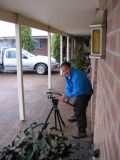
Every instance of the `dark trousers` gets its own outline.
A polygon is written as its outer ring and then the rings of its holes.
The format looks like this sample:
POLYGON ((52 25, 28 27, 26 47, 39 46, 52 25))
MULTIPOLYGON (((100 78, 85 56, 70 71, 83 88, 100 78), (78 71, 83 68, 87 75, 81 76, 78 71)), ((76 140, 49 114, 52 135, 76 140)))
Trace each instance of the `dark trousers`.
POLYGON ((89 101, 91 97, 91 95, 83 94, 85 95, 82 95, 78 97, 75 98, 74 106, 75 104, 74 110, 77 121, 78 132, 81 133, 85 133, 86 132, 87 124, 86 111, 88 104, 89 101))

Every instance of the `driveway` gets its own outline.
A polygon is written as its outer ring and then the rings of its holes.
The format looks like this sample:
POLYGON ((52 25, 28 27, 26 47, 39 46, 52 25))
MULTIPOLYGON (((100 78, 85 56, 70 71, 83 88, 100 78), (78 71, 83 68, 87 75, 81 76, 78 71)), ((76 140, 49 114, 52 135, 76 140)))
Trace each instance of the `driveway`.
MULTIPOLYGON (((25 99, 26 119, 26 123, 20 123, 19 118, 18 96, 17 91, 17 78, 15 73, 1 73, 0 76, 0 91, 1 89, 0 96, 0 146, 9 142, 9 139, 13 138, 17 134, 21 127, 22 127, 28 123, 29 123, 36 120, 44 120, 46 116, 45 115, 46 111, 49 110, 50 106, 50 102, 47 98, 46 92, 48 91, 47 86, 47 75, 37 75, 34 73, 25 73, 24 76, 24 89, 25 99)), ((53 88, 60 88, 56 85, 61 83, 58 82, 60 77, 58 73, 53 73, 52 80, 53 88)))
MULTIPOLYGON (((52 102, 47 97, 46 92, 48 91, 47 84, 47 75, 37 75, 34 73, 24 73, 24 85, 25 103, 26 117, 26 121, 23 122, 19 121, 19 109, 18 104, 17 83, 17 78, 15 73, 0 73, 0 125, 0 146, 4 146, 12 141, 12 140, 22 128, 24 128, 28 126, 30 122, 35 121, 37 121, 44 122, 52 106, 52 102)), ((59 108, 62 116, 65 121, 66 125, 65 129, 65 133, 67 136, 71 136, 72 132, 75 132, 75 124, 68 124, 67 119, 71 113, 72 108, 61 102, 59 104, 59 108), (70 128, 73 127, 73 129, 70 128)), ((52 84, 53 90, 63 93, 65 90, 65 81, 63 76, 60 76, 58 72, 54 72, 53 74, 52 72, 52 84)), ((51 119, 52 125, 53 123, 54 125, 52 117, 51 119)), ((89 117, 89 125, 90 123, 90 115, 89 117)), ((90 128, 90 124, 89 126, 88 130, 90 128)), ((90 111, 90 106, 89 109, 90 111)))

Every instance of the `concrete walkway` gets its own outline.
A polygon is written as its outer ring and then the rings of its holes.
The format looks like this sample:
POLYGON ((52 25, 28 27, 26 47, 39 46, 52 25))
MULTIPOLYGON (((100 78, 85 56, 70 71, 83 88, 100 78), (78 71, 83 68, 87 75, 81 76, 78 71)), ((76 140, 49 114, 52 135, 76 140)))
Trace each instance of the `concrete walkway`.
MULTIPOLYGON (((40 76, 33 73, 25 73, 24 76, 24 87, 25 97, 26 117, 26 121, 24 122, 20 122, 19 119, 18 96, 17 98, 17 83, 16 74, 5 74, 1 73, 0 76, 0 145, 1 147, 6 145, 12 141, 12 140, 17 134, 21 129, 27 127, 31 122, 36 121, 44 122, 52 106, 52 102, 47 97, 46 92, 48 91, 47 86, 47 75, 40 76)), ((71 114, 72 112, 72 107, 69 106, 61 102, 59 102, 59 106, 60 112, 64 120, 66 125, 64 131, 66 136, 70 138, 72 134, 76 132, 76 124, 74 123, 69 123, 67 120, 71 114)), ((52 82, 53 90, 63 93, 65 92, 65 81, 64 77, 59 75, 59 73, 53 73, 52 76, 52 82)), ((88 108, 88 135, 90 135, 90 105, 88 108)), ((54 125, 52 117, 51 118, 51 124, 53 124, 54 125)), ((86 139, 89 140, 89 138, 86 139)))

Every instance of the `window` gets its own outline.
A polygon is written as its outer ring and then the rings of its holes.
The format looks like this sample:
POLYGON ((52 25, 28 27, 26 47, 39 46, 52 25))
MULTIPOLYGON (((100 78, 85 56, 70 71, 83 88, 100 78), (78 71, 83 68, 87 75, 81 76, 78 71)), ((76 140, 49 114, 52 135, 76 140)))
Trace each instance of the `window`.
POLYGON ((40 39, 40 48, 44 48, 45 46, 45 40, 44 39, 40 39))
POLYGON ((15 48, 16 47, 16 43, 15 39, 11 39, 10 42, 11 40, 11 47, 15 48))
POLYGON ((45 48, 45 46, 46 40, 44 39, 34 39, 34 45, 36 49, 39 48, 45 48))
POLYGON ((16 58, 16 51, 8 51, 6 55, 7 58, 16 58))

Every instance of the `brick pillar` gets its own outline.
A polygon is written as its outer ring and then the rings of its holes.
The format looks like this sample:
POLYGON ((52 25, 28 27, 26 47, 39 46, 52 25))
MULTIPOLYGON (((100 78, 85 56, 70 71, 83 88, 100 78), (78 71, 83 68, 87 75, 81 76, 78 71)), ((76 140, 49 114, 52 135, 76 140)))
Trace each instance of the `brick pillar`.
POLYGON ((91 59, 91 68, 92 66, 91 80, 93 88, 93 94, 91 100, 91 133, 95 132, 94 131, 94 128, 95 114, 96 101, 96 97, 97 85, 97 76, 98 64, 98 60, 96 59, 91 59))

